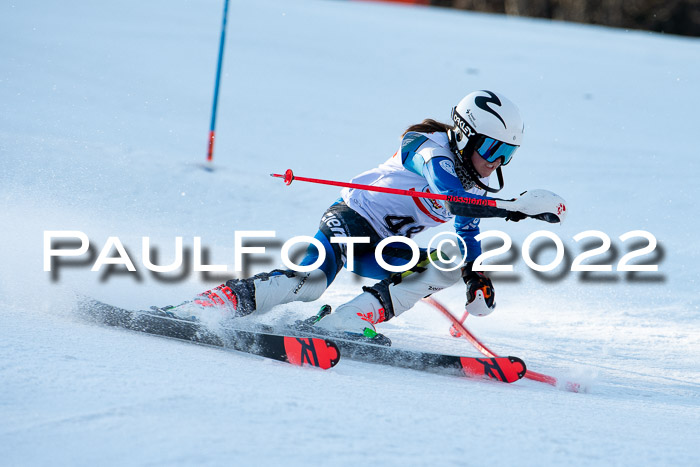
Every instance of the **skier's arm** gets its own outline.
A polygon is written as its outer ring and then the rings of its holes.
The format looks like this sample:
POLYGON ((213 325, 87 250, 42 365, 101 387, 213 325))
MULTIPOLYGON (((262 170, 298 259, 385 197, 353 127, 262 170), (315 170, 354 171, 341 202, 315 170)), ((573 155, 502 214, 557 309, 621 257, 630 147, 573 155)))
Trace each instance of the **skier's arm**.
POLYGON ((427 180, 432 192, 446 195, 452 198, 445 205, 449 212, 457 216, 477 218, 499 217, 517 221, 527 217, 531 217, 553 223, 562 221, 566 214, 565 200, 553 193, 545 190, 533 190, 522 193, 520 199, 504 200, 471 194, 466 191, 457 176, 452 158, 445 154, 446 148, 431 145, 428 138, 416 132, 409 132, 403 138, 401 152, 401 159, 405 168, 422 176, 427 180))
POLYGON ((461 216, 486 217, 502 217, 508 220, 518 221, 528 217, 552 223, 561 223, 566 215, 566 203, 561 197, 552 192, 540 189, 522 192, 519 199, 505 200, 493 198, 486 198, 488 206, 475 205, 476 202, 472 199, 463 198, 446 201, 446 207, 453 214, 461 216))
POLYGON ((518 221, 526 217, 531 217, 551 223, 561 222, 566 214, 566 203, 560 196, 546 190, 532 190, 522 193, 519 199, 505 200, 476 195, 467 192, 462 186, 454 170, 453 162, 449 158, 439 156, 428 159, 423 168, 423 173, 432 191, 450 196, 451 200, 446 201, 446 207, 453 215, 471 218, 479 218, 500 217, 509 220, 518 221))
POLYGON ((481 247, 479 242, 475 239, 479 232, 479 219, 464 218, 459 216, 455 218, 455 228, 467 245, 466 263, 462 269, 462 277, 466 286, 466 307, 470 314, 477 316, 485 316, 491 313, 495 308, 495 290, 492 282, 489 277, 482 272, 472 270, 473 261, 481 254, 481 247))
POLYGON ((495 200, 490 198, 469 193, 465 190, 456 174, 452 160, 447 157, 428 157, 422 168, 422 174, 427 180, 432 192, 444 194, 463 200, 462 202, 447 202, 446 207, 455 215, 455 229, 459 236, 464 240, 467 250, 465 259, 467 264, 463 269, 463 278, 466 285, 467 309, 476 316, 485 316, 491 313, 495 308, 495 292, 491 280, 481 272, 473 272, 471 266, 476 258, 481 254, 481 244, 475 238, 479 233, 479 223, 481 217, 504 217, 508 219, 520 220, 526 216, 516 212, 512 212, 495 205, 495 200), (472 207, 469 209, 461 209, 459 213, 451 209, 451 205, 472 207))
POLYGON ((455 201, 446 201, 446 207, 453 215, 469 218, 486 218, 499 217, 506 218, 510 216, 507 209, 498 207, 495 199, 470 193, 465 190, 456 174, 453 161, 445 156, 436 156, 427 160, 422 168, 422 174, 427 180, 432 192, 446 195, 452 197, 455 201))
MULTIPOLYGON (((480 233, 479 226, 479 219, 456 216, 454 222, 456 232, 464 241, 467 249, 466 262, 472 262, 482 253, 480 242, 474 238, 480 233)), ((464 247, 461 244, 460 249, 464 247)))

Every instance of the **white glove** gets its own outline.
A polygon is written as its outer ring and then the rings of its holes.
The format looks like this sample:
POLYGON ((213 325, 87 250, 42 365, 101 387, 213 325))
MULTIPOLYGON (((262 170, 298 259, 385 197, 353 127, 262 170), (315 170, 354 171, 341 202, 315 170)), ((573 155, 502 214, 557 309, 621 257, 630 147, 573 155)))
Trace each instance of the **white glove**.
POLYGON ((510 201, 497 200, 497 207, 509 211, 522 213, 524 215, 551 223, 562 223, 566 216, 566 203, 564 199, 558 195, 547 190, 538 189, 523 192, 520 197, 510 201))

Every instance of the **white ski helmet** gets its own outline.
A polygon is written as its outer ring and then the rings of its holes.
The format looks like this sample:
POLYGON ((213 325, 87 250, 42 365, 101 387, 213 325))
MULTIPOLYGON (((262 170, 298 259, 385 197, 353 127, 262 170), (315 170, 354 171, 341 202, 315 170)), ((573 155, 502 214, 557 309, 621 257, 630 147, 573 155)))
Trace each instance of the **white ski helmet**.
MULTIPOLYGON (((495 144, 489 146, 490 154, 495 161, 498 157, 504 158, 502 165, 506 165, 515 151, 521 144, 523 136, 524 126, 519 110, 512 102, 503 95, 489 91, 483 90, 470 93, 462 99, 452 111, 457 149, 462 152, 470 141, 476 144, 475 140, 488 138, 495 140, 495 144)), ((470 155, 470 153, 463 153, 461 155, 470 155)), ((475 147, 478 151, 481 147, 475 147)))
MULTIPOLYGON (((475 150, 487 161, 493 162, 500 158, 502 166, 508 164, 515 152, 521 144, 524 130, 524 125, 518 109, 512 102, 503 95, 485 90, 473 92, 464 97, 452 110, 452 118, 454 126, 449 135, 453 150, 462 166, 469 173, 473 182, 490 192, 496 192, 501 189, 488 189, 479 182, 479 177, 471 162, 471 156, 475 150)), ((497 172, 502 189, 503 183, 499 165, 497 172)))

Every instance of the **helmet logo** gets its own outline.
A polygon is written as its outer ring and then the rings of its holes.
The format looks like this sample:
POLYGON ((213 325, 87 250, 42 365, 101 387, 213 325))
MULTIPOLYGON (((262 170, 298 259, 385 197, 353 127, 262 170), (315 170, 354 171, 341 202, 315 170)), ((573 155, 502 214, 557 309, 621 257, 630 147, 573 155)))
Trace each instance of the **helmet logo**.
POLYGON ((466 114, 473 124, 476 124, 476 120, 471 111, 471 109, 467 108, 465 111, 466 114))
POLYGON ((506 123, 500 115, 487 104, 492 103, 499 107, 502 106, 500 99, 493 93, 489 91, 484 90, 483 92, 489 94, 490 98, 483 96, 477 96, 474 100, 475 104, 481 109, 493 115, 500 120, 506 130, 507 128, 506 123))
POLYGON ((456 126, 468 137, 475 135, 476 133, 464 119, 457 113, 456 107, 452 109, 452 118, 456 126))

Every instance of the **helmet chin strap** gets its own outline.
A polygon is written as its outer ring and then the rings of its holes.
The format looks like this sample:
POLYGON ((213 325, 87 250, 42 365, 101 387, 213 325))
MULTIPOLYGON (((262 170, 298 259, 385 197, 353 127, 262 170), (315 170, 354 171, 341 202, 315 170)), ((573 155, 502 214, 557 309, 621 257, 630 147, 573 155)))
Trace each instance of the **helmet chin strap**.
POLYGON ((465 158, 463 154, 472 154, 474 150, 473 144, 470 141, 462 151, 457 148, 455 131, 451 130, 448 130, 448 139, 452 152, 458 155, 458 158, 461 162, 462 167, 468 176, 471 182, 479 187, 489 193, 496 193, 502 190, 504 186, 504 180, 500 165, 496 170, 497 177, 499 184, 499 188, 492 188, 482 183, 480 179, 481 177, 476 170, 471 160, 471 157, 465 158))

